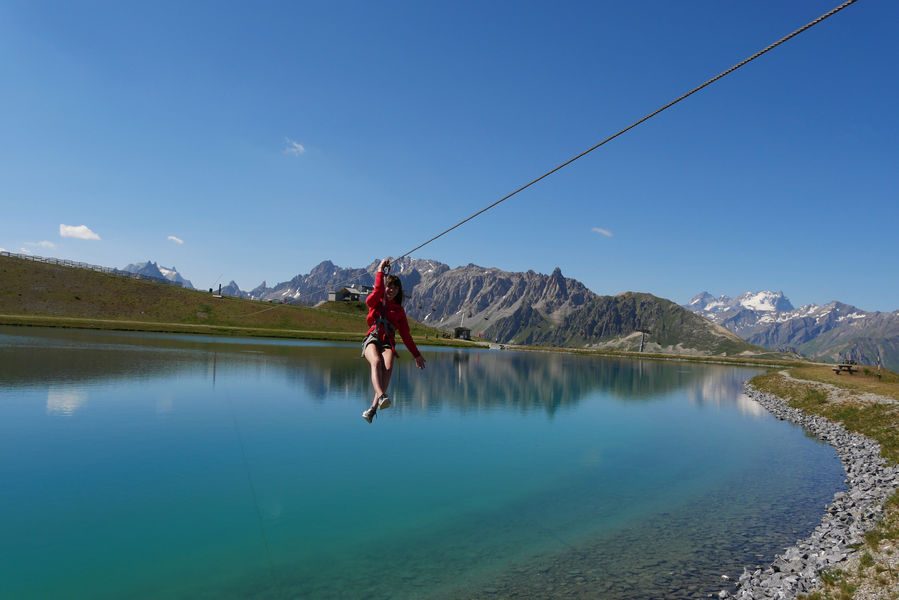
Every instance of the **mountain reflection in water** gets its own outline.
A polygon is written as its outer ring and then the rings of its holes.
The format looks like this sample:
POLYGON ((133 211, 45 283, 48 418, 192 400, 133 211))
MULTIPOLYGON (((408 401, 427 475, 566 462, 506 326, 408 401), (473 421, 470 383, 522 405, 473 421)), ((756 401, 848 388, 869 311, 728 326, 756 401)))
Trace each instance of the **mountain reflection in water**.
POLYGON ((370 373, 358 344, 0 327, 0 476, 6 484, 0 497, 0 520, 10 576, 3 581, 4 597, 66 597, 74 588, 83 597, 481 598, 532 594, 557 583, 591 598, 699 597, 720 589, 722 573, 738 574, 743 565, 766 559, 813 529, 844 475, 831 447, 806 439, 798 428, 769 417, 741 394, 741 385, 754 369, 664 361, 624 360, 574 354, 423 347, 429 368, 419 372, 404 349, 391 388, 395 406, 370 427, 358 415, 371 398, 370 373), (383 555, 403 569, 383 569, 383 555), (360 499, 371 499, 375 519, 360 499))
MULTIPOLYGON (((227 385, 227 378, 281 378, 302 389, 311 400, 321 402, 334 395, 358 396, 361 404, 367 403, 370 393, 369 370, 356 344, 217 338, 197 336, 35 329, 0 327, 0 385, 15 387, 48 386, 47 414, 70 415, 86 402, 86 387, 127 379, 167 378, 187 375, 204 378, 214 385, 218 376, 221 385, 227 385)), ((402 348, 391 387, 397 411, 472 411, 513 408, 522 411, 544 411, 549 416, 598 392, 624 402, 652 402, 683 389, 690 401, 703 407, 735 403, 746 414, 765 414, 759 405, 742 394, 747 369, 713 365, 693 365, 674 368, 670 362, 616 359, 560 353, 446 349, 424 347, 428 368, 420 373, 402 348)), ((171 411, 171 401, 165 400, 156 408, 161 412, 171 411)))

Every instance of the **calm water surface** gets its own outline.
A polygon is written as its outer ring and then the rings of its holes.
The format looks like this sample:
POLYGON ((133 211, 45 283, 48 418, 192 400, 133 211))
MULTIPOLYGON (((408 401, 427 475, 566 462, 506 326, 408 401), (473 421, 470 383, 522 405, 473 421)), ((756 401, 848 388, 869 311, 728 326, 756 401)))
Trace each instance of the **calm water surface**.
POLYGON ((759 371, 741 368, 603 359, 554 354, 424 348, 429 369, 418 372, 404 351, 392 387, 394 406, 368 425, 358 416, 370 399, 368 371, 356 345, 0 327, 0 596, 7 598, 458 598, 533 597, 614 598, 700 597, 723 588, 721 575, 737 576, 744 565, 761 564, 813 529, 833 494, 842 488, 843 473, 833 450, 765 412, 740 392, 742 382, 759 371))

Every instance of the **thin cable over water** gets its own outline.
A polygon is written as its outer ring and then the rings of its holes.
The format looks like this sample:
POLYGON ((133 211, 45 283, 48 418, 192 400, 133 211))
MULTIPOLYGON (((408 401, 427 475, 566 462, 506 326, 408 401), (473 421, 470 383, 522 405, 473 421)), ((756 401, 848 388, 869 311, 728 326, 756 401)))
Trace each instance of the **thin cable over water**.
MULTIPOLYGON (((398 256, 395 260, 407 257, 436 240, 511 198, 624 134, 696 93, 709 86, 823 21, 855 3, 858 0, 847 0, 841 4, 799 28, 786 35, 757 52, 678 97, 590 147, 516 189, 489 205, 479 210, 408 251, 398 256)), ((251 316, 273 310, 284 305, 277 305, 244 315, 251 316)))
POLYGON ((847 0, 847 1, 783 37, 759 51, 666 104, 599 142, 511 192, 493 203, 478 211, 398 257, 402 258, 408 256, 427 245, 530 187, 627 132, 685 99, 728 75, 842 10, 858 0, 847 0))

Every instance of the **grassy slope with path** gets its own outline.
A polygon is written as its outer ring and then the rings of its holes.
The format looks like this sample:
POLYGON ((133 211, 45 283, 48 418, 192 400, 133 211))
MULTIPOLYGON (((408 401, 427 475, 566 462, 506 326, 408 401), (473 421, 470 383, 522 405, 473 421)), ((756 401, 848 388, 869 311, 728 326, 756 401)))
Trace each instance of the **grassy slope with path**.
MULTIPOLYGON (((899 463, 899 403, 888 402, 892 400, 899 402, 899 375, 885 370, 878 376, 876 369, 866 367, 857 375, 835 375, 829 366, 809 366, 791 369, 789 379, 776 372, 758 376, 750 382, 761 390, 772 393, 788 401, 791 406, 842 423, 847 429, 868 436, 880 443, 883 456, 893 464, 899 463), (882 397, 879 403, 868 394, 875 394, 882 397), (834 386, 839 390, 829 389, 819 384, 834 386)), ((861 549, 859 558, 847 567, 827 573, 823 578, 824 588, 808 596, 809 600, 848 600, 852 598, 899 598, 899 495, 898 491, 887 502, 883 519, 877 527, 866 535, 865 547, 861 549)))

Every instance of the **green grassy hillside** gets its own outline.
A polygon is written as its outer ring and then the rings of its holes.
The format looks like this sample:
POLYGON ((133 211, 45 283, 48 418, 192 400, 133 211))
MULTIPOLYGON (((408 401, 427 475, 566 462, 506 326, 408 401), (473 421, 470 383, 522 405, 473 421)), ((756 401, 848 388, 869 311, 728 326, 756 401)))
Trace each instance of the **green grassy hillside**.
MULTIPOLYGON (((180 287, 75 268, 0 256, 0 324, 40 325, 159 331, 194 332, 285 337, 360 340, 367 328, 365 321, 366 310, 362 304, 329 303, 317 308, 274 304, 230 298, 216 298, 207 292, 184 289, 180 287)), ((431 341, 442 336, 442 332, 411 322, 413 338, 431 341)))
POLYGON ((734 334, 716 325, 668 300, 644 293, 628 292, 619 295, 593 297, 565 317, 560 324, 552 323, 533 307, 523 306, 510 316, 497 322, 487 330, 488 338, 511 339, 516 343, 578 348, 634 349, 640 346, 640 328, 649 328, 651 332, 647 338, 647 350, 680 354, 698 354, 732 356, 746 353, 756 355, 773 354, 760 347, 751 345, 734 334))

